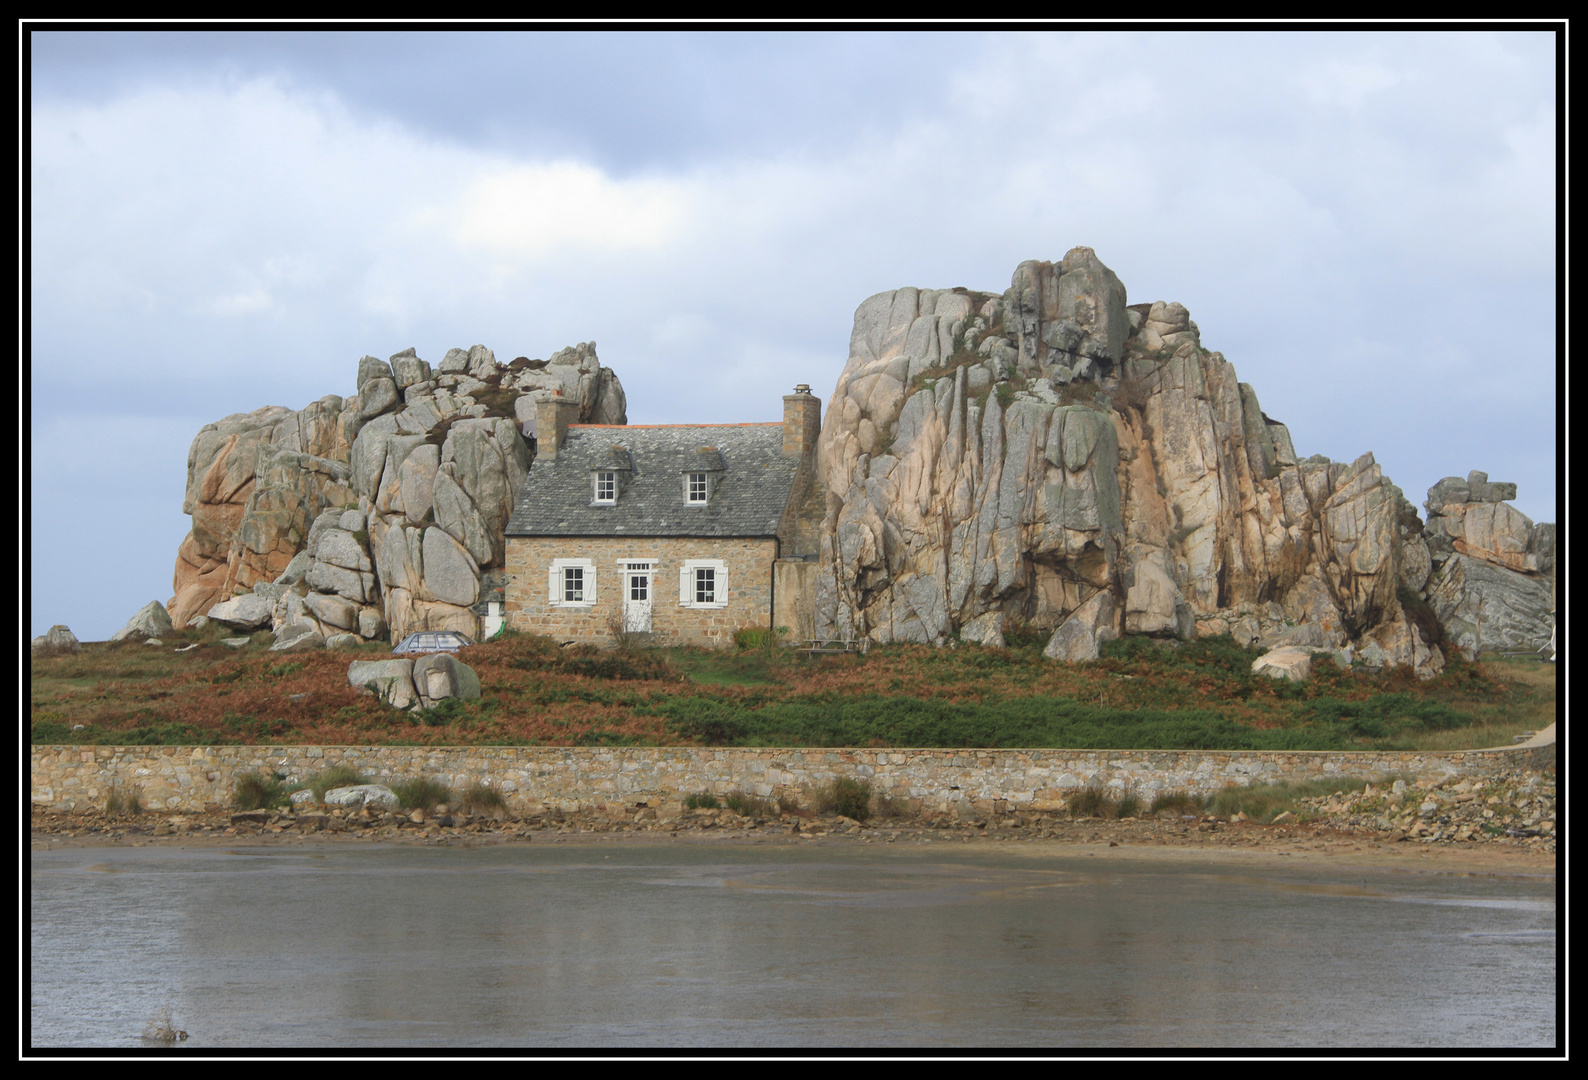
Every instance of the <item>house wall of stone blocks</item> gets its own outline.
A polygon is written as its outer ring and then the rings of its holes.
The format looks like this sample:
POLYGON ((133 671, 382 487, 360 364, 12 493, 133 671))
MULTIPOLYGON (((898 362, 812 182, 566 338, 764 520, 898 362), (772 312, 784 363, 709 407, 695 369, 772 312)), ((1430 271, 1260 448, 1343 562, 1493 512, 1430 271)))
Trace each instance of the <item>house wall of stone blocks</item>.
POLYGON ((611 644, 614 622, 621 619, 625 581, 621 560, 652 560, 652 639, 660 643, 731 647, 735 629, 769 626, 773 605, 773 567, 779 553, 774 539, 507 537, 505 611, 508 626, 513 630, 596 644, 611 644), (680 604, 679 571, 686 560, 721 559, 727 566, 726 604, 721 607, 687 607, 680 604), (587 608, 553 604, 549 577, 554 559, 585 558, 595 563, 594 602, 587 608))

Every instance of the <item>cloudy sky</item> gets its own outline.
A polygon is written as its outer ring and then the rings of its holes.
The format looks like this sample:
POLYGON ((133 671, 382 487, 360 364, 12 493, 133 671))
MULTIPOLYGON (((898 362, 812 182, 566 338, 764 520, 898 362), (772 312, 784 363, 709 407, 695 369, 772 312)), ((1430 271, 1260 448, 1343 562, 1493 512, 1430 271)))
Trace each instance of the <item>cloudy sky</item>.
POLYGON ((907 285, 1004 291, 1017 264, 1089 244, 1126 284, 1130 302, 1180 300, 1303 453, 1349 461, 1368 449, 1417 505, 1438 478, 1479 468, 1520 488, 1516 506, 1535 520, 1556 520, 1556 60, 1550 33, 1509 33, 451 33, 32 33, 30 95, 31 631, 63 621, 85 640, 105 639, 145 602, 170 598, 189 443, 202 424, 272 403, 298 408, 327 393, 352 395, 358 358, 415 348, 434 364, 449 347, 486 343, 504 360, 591 339, 627 389, 631 423, 778 420, 782 394, 799 381, 828 397, 845 360, 853 310, 870 294, 907 285))

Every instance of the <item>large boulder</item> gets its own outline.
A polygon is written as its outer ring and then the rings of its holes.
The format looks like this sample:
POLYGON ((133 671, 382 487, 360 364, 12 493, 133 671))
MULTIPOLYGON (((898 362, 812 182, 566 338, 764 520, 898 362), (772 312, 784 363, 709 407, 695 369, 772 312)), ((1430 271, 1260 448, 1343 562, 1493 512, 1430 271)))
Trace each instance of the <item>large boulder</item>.
POLYGON ((32 651, 68 652, 77 653, 81 648, 80 643, 73 633, 64 625, 58 624, 51 627, 46 634, 33 639, 31 645, 32 651))
POLYGON ((413 680, 414 661, 410 659, 392 659, 379 661, 356 661, 350 664, 348 675, 350 686, 373 693, 387 703, 398 709, 408 709, 418 702, 413 680))
POLYGON ((413 682, 423 705, 428 708, 444 698, 476 699, 481 696, 481 684, 474 670, 449 653, 437 653, 424 656, 414 661, 412 673, 413 682))
POLYGON ((325 793, 323 804, 328 807, 337 807, 347 810, 356 810, 365 808, 396 809, 400 806, 400 801, 394 792, 384 785, 366 784, 329 789, 325 793))
POLYGON ((290 652, 295 651, 305 651, 325 647, 325 638, 315 626, 301 623, 289 623, 276 632, 275 639, 269 647, 270 651, 290 652))
POLYGON ((1050 659, 1077 662, 1098 659, 1102 643, 1119 637, 1115 621, 1116 609, 1113 594, 1107 591, 1100 591, 1078 609, 1056 629, 1043 654, 1050 659))
POLYGON ((1296 682, 1306 681, 1311 675, 1312 652, 1306 648, 1287 646, 1271 650, 1254 660, 1251 669, 1253 673, 1296 682))
POLYGON ((173 622, 163 605, 156 601, 152 601, 137 612, 122 629, 112 635, 111 641, 121 641, 130 638, 161 638, 174 632, 173 622))
POLYGON ((236 630, 252 630, 271 624, 274 604, 270 597, 256 593, 247 593, 212 606, 206 613, 208 618, 236 630))

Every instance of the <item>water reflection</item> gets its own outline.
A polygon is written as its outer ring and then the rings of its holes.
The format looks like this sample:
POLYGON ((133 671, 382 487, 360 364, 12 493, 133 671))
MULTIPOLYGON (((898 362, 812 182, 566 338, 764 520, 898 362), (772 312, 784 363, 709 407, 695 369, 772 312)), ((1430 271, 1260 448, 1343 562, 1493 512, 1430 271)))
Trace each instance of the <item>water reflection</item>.
POLYGON ((1236 872, 1202 864, 1131 863, 938 849, 669 846, 483 848, 467 851, 348 844, 316 851, 151 849, 35 852, 32 881, 32 1037, 35 1045, 132 1046, 149 1017, 168 1005, 191 1037, 184 1047, 393 1045, 652 1046, 1491 1046, 1552 1045, 1555 1040, 1554 882, 1353 872, 1344 880, 1326 868, 1236 872))

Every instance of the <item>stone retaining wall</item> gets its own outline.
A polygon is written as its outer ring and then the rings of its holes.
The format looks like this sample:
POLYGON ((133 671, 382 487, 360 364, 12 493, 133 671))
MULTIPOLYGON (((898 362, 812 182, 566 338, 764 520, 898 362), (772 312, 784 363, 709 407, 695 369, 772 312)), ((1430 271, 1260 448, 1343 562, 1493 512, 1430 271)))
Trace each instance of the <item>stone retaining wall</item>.
POLYGON ((146 808, 191 811, 229 807, 236 778, 247 772, 283 774, 288 780, 305 780, 323 768, 345 764, 384 784, 426 776, 460 789, 479 782, 501 790, 516 813, 551 808, 569 812, 620 806, 676 807, 687 794, 744 792, 764 797, 792 796, 803 801, 810 791, 842 775, 867 779, 878 793, 909 800, 916 811, 978 815, 1004 809, 1053 810, 1076 788, 1098 785, 1118 795, 1128 791, 1147 801, 1168 790, 1210 794, 1228 785, 1392 774, 1481 777, 1516 767, 1554 767, 1554 748, 1550 745, 1460 752, 1271 752, 878 749, 621 748, 316 746, 115 747, 33 746, 31 758, 32 803, 72 812, 102 806, 111 789, 136 786, 146 808))

